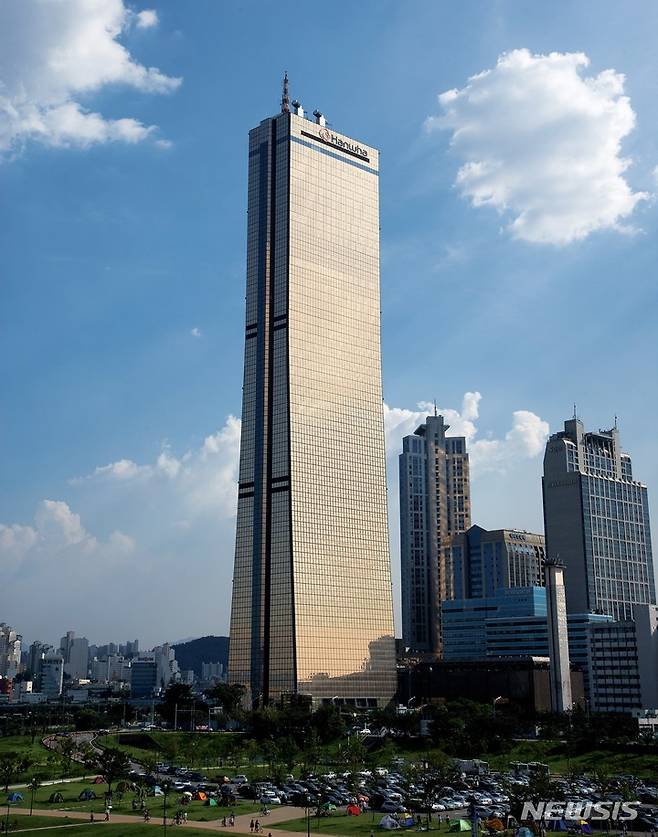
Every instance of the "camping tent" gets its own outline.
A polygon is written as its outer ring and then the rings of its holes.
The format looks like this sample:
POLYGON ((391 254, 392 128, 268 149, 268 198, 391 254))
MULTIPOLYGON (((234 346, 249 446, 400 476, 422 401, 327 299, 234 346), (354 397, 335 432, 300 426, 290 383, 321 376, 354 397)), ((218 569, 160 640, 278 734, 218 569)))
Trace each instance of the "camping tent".
POLYGON ((8 795, 7 800, 9 803, 13 803, 18 802, 23 800, 24 798, 22 794, 18 792, 12 792, 12 793, 8 795))
POLYGON ((50 795, 48 802, 53 803, 60 803, 64 801, 64 799, 61 793, 59 792, 55 792, 50 795))
POLYGON ((96 795, 94 791, 90 789, 85 789, 79 793, 79 801, 87 801, 91 800, 96 799, 96 795))
POLYGON ((461 819, 455 819, 449 821, 449 832, 466 832, 471 830, 471 824, 467 820, 461 819))
POLYGON ((518 829, 516 833, 516 837, 534 837, 533 832, 528 828, 524 826, 518 829))
POLYGON ((94 784, 104 784, 105 780, 103 776, 98 775, 93 781, 94 784))
POLYGON ((380 827, 386 830, 395 830, 400 828, 399 824, 394 818, 387 814, 382 819, 379 824, 380 827))
POLYGON ((359 806, 353 803, 347 806, 347 811, 348 815, 357 816, 361 815, 361 810, 359 806))
POLYGON ((194 798, 200 801, 206 801, 207 799, 207 794, 202 791, 198 791, 194 794, 194 798))
POLYGON ((415 821, 413 815, 409 813, 407 813, 400 816, 399 820, 401 827, 405 828, 409 828, 415 826, 415 821))
POLYGON ((556 819, 550 820, 547 824, 547 830, 559 832, 564 832, 568 831, 568 827, 567 822, 563 819, 556 819))
POLYGON ((498 817, 492 817, 487 819, 485 824, 487 828, 494 831, 499 832, 504 830, 504 826, 502 822, 498 817))
POLYGON ((217 806, 217 801, 213 798, 208 798, 205 803, 206 806, 210 806, 213 807, 217 806))

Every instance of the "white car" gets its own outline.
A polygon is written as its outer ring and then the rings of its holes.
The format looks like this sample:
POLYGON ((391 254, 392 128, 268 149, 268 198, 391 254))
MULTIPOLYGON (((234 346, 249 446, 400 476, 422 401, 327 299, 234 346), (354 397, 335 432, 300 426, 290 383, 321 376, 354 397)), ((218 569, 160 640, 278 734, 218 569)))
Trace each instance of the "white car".
POLYGON ((265 792, 260 798, 260 803, 264 805, 282 805, 280 797, 272 793, 265 792))
POLYGON ((238 774, 238 775, 232 778, 231 781, 232 784, 247 784, 248 782, 246 775, 242 774, 238 774))

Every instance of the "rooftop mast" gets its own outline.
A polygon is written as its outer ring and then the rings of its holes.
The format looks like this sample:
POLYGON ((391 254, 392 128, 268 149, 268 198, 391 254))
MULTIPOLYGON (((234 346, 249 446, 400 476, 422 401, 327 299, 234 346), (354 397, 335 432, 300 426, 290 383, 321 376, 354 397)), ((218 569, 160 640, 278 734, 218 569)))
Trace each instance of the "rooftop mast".
POLYGON ((281 113, 290 113, 290 104, 288 86, 288 77, 287 72, 285 72, 283 82, 283 90, 281 102, 281 113))

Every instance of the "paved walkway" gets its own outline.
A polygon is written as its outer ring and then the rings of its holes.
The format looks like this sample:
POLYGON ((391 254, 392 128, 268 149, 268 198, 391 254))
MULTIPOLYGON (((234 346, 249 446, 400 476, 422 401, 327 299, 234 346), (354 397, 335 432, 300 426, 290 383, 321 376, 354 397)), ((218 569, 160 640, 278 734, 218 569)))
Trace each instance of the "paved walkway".
MULTIPOLYGON (((200 822, 188 820, 187 826, 216 832, 220 829, 226 832, 240 834, 250 834, 250 821, 255 818, 253 814, 245 814, 236 816, 234 828, 221 828, 221 818, 210 822, 200 822)), ((286 806, 272 811, 268 816, 259 818, 266 834, 275 823, 299 818, 305 816, 305 809, 286 806)), ((33 815, 79 820, 89 823, 89 813, 80 811, 68 811, 34 808, 33 815)), ((116 814, 112 813, 110 823, 138 824, 143 822, 142 817, 125 814, 116 814)), ((299 832, 290 832, 277 828, 272 837, 299 837, 299 832)), ((19 815, 29 815, 29 810, 22 808, 12 808, 10 816, 19 815)), ((162 818, 153 816, 149 825, 162 828, 162 818)), ((104 824, 103 814, 96 814, 96 823, 100 825, 104 824)), ((318 832, 310 832, 317 837, 318 832)), ((169 818, 172 823, 174 818, 169 818)))

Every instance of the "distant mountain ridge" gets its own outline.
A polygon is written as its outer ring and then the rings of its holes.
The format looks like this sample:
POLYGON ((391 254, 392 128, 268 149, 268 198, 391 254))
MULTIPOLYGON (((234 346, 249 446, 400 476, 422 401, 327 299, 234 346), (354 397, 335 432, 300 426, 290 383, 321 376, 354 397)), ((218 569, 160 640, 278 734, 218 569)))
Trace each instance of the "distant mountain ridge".
POLYGON ((227 671, 228 664, 229 637, 209 635, 188 641, 171 645, 176 655, 176 659, 181 670, 193 670, 199 678, 202 674, 202 663, 222 663, 227 671))

